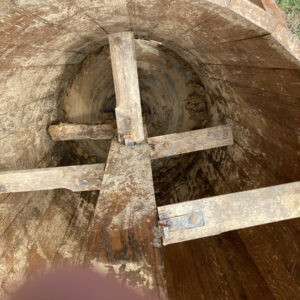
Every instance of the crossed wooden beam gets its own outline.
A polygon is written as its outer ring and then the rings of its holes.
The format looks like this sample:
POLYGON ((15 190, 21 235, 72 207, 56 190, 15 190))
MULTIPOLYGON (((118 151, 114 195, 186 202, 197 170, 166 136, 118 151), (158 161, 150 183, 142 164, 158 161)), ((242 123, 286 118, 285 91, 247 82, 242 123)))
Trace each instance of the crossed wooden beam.
POLYGON ((40 169, 0 172, 0 192, 15 192, 65 188, 74 191, 101 190, 90 232, 86 261, 96 268, 106 269, 128 283, 140 286, 144 291, 152 293, 161 298, 165 298, 165 286, 160 241, 159 222, 164 245, 218 234, 226 231, 298 217, 300 216, 300 182, 291 183, 265 188, 157 207, 155 201, 151 165, 151 159, 155 159, 218 147, 229 146, 234 143, 230 126, 226 125, 203 129, 148 138, 143 124, 133 32, 110 34, 109 40, 116 99, 116 110, 117 138, 113 125, 62 124, 49 126, 49 133, 54 141, 86 139, 112 139, 111 145, 106 164, 98 164, 40 169))

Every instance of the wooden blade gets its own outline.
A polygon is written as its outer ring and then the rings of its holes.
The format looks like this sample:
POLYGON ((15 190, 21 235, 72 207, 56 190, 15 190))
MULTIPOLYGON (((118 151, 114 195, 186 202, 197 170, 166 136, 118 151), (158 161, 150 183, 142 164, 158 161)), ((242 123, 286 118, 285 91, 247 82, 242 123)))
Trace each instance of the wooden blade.
POLYGON ((61 123, 58 125, 49 125, 48 131, 52 139, 52 140, 56 141, 75 140, 90 139, 94 140, 109 139, 113 138, 114 134, 114 129, 112 124, 95 125, 91 124, 75 124, 61 123))
POLYGON ((233 143, 233 138, 231 129, 229 125, 223 125, 225 126, 220 126, 209 128, 191 131, 160 136, 148 138, 148 142, 150 150, 151 159, 155 159, 187 153, 197 151, 232 145, 233 143))
POLYGON ((147 144, 142 144, 129 147, 119 143, 113 138, 107 161, 103 182, 91 227, 86 263, 91 264, 100 271, 104 271, 113 275, 132 286, 152 295, 151 299, 164 299, 166 292, 160 237, 157 225, 157 214, 152 177, 151 162, 147 144))
POLYGON ((296 182, 264 188, 213 197, 158 207, 159 218, 161 223, 165 225, 163 239, 165 245, 215 235, 228 231, 259 225, 294 218, 300 217, 300 181, 296 182))
POLYGON ((109 35, 110 52, 111 58, 116 98, 116 117, 118 132, 118 136, 119 142, 124 143, 127 145, 131 145, 138 144, 144 141, 144 137, 140 96, 138 79, 136 58, 135 51, 134 37, 132 32, 125 32, 121 33, 117 33, 109 35))
POLYGON ((70 166, 64 167, 46 168, 23 170, 8 171, 0 172, 0 193, 23 192, 42 190, 58 189, 61 188, 68 189, 72 191, 83 191, 100 190, 105 167, 105 164, 90 164, 86 165, 70 166))

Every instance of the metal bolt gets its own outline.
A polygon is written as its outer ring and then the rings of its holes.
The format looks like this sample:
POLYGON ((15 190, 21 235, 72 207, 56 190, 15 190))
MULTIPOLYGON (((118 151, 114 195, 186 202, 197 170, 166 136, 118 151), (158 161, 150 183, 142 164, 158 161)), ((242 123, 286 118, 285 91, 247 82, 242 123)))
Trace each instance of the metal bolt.
POLYGON ((114 40, 115 45, 120 46, 122 43, 122 41, 120 37, 116 37, 114 40))
POLYGON ((88 180, 86 179, 80 179, 80 185, 84 185, 88 184, 88 180))
POLYGON ((168 227, 172 226, 173 223, 172 220, 168 220, 167 223, 167 224, 168 227))
POLYGON ((189 218, 189 223, 194 225, 198 223, 199 223, 200 219, 198 215, 194 214, 192 214, 189 218))
POLYGON ((159 220, 158 223, 159 225, 164 227, 168 227, 172 225, 172 221, 168 219, 163 219, 165 220, 159 220))

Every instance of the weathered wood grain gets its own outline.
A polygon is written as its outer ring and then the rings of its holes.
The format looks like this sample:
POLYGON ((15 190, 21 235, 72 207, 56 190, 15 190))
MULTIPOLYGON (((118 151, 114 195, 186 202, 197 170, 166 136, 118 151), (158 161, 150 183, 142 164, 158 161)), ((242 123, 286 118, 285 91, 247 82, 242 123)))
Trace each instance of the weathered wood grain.
POLYGON ((247 299, 251 300, 262 299, 274 300, 274 299, 264 279, 251 259, 237 232, 231 232, 218 236, 195 240, 183 243, 172 244, 163 248, 165 260, 166 275, 170 298, 175 300, 190 299, 216 299, 220 300, 227 299, 247 299), (211 284, 216 282, 219 284, 211 284))
POLYGON ((109 35, 110 50, 116 98, 116 109, 115 109, 118 131, 118 140, 126 145, 138 144, 144 141, 144 137, 142 115, 137 68, 135 50, 134 37, 132 32, 124 32, 122 33, 117 33, 109 35))
POLYGON ((64 190, 66 191, 54 191, 54 196, 44 215, 39 222, 38 227, 29 245, 28 250, 24 254, 26 258, 26 265, 20 270, 20 274, 22 271, 28 276, 49 268, 53 265, 53 261, 57 250, 61 243, 68 229, 77 210, 77 207, 80 201, 80 197, 72 192, 64 190))
POLYGON ((283 15, 280 10, 275 1, 276 0, 261 0, 263 6, 266 11, 280 22, 284 27, 288 28, 288 27, 285 20, 284 21, 283 15))
POLYGON ((299 223, 297 219, 261 226, 239 230, 239 234, 243 242, 247 248, 248 253, 269 286, 269 290, 273 293, 275 299, 282 299, 286 300, 293 299, 298 299, 300 294, 300 284, 299 268, 300 260, 299 237, 299 230, 293 231, 292 227, 294 223, 299 223))
POLYGON ((75 124, 61 123, 57 125, 53 125, 49 126, 48 131, 53 141, 58 141, 75 140, 90 139, 94 140, 109 139, 113 138, 114 134, 114 127, 110 124, 94 125, 96 124, 75 124))
POLYGON ((31 191, 46 190, 63 188, 73 191, 81 191, 100 190, 101 185, 104 172, 105 164, 90 164, 88 165, 83 165, 62 167, 19 170, 8 171, 0 172, 0 193, 22 192, 31 191))
POLYGON ((159 219, 164 220, 174 217, 179 216, 198 211, 202 213, 204 221, 204 226, 188 229, 169 232, 167 236, 163 235, 164 245, 168 244, 215 235, 228 231, 294 218, 300 217, 300 182, 294 182, 265 188, 207 198, 175 204, 158 207, 159 219))
POLYGON ((20 284, 23 279, 23 273, 27 263, 27 256, 30 251, 31 246, 34 240, 39 225, 51 203, 53 201, 54 193, 53 191, 42 191, 40 192, 30 193, 31 198, 20 212, 12 223, 0 237, 0 262, 1 268, 0 273, 1 299, 7 299, 2 296, 2 292, 12 292, 16 284, 20 284))
POLYGON ((0 205, 0 237, 9 227, 14 222, 16 217, 18 217, 18 214, 21 212, 31 199, 33 195, 30 193, 24 193, 20 194, 7 194, 8 196, 0 205))
POLYGON ((149 143, 151 159, 156 159, 164 157, 171 156, 197 151, 220 147, 231 145, 233 144, 233 138, 231 129, 229 125, 223 125, 225 126, 220 126, 209 128, 186 132, 166 135, 148 138, 148 143, 149 143))
MULTIPOLYGON (((297 98, 289 97, 253 88, 239 86, 235 84, 217 80, 204 80, 215 91, 224 91, 226 98, 222 97, 221 92, 209 93, 209 102, 212 103, 212 111, 218 112, 219 117, 214 113, 215 118, 212 125, 217 125, 220 121, 231 125, 235 142, 237 143, 262 163, 264 168, 267 168, 280 177, 288 179, 289 182, 299 180, 299 163, 297 159, 297 151, 299 147, 297 143, 297 129, 300 123, 300 103, 297 98)), ((270 181, 266 186, 274 185, 278 183, 270 181)), ((259 180, 257 176, 251 177, 255 180, 259 180)))
MULTIPOLYGON (((41 202, 41 197, 35 197, 35 201, 36 205, 30 214, 26 214, 26 220, 24 224, 19 224, 22 214, 16 219, 17 228, 13 225, 14 230, 12 237, 12 244, 9 244, 5 247, 14 247, 15 251, 4 251, 12 253, 5 253, 1 259, 6 260, 7 264, 10 268, 7 273, 3 273, 4 278, 1 283, 1 287, 4 291, 13 292, 18 285, 35 274, 45 271, 52 266, 53 257, 58 246, 68 227, 78 203, 79 196, 67 190, 64 191, 46 192, 35 193, 38 195, 44 196, 41 202), (52 193, 51 200, 46 210, 41 210, 45 204, 40 202, 48 203, 45 195, 52 193), (23 229, 19 227, 23 225, 23 229)), ((32 205, 30 202, 28 206, 32 205)))
POLYGON ((85 252, 86 250, 88 233, 89 226, 93 216, 95 207, 98 197, 98 192, 94 191, 95 192, 85 192, 78 194, 73 193, 74 197, 79 198, 77 208, 58 248, 57 248, 55 256, 53 260, 53 265, 57 267, 57 266, 68 265, 81 265, 83 262, 85 252))
MULTIPOLYGON (((233 232, 228 232, 222 235, 212 237, 205 239, 204 243, 207 244, 207 248, 208 248, 215 252, 216 258, 221 264, 221 268, 226 279, 229 284, 234 296, 233 299, 249 299, 256 300, 254 299, 275 300, 269 289, 267 284, 263 277, 252 260, 245 246, 239 236, 237 231, 233 232), (248 270, 245 272, 240 270, 248 270), (236 274, 240 274, 237 277, 236 274)), ((196 252, 195 246, 198 244, 193 242, 195 254, 196 252)), ((196 241, 199 243, 203 241, 203 239, 196 241)))
POLYGON ((159 230, 157 226, 157 216, 151 168, 151 162, 147 144, 142 144, 129 147, 119 143, 113 138, 108 158, 102 186, 91 227, 88 250, 85 260, 87 264, 91 264, 97 270, 112 274, 122 281, 134 287, 139 288, 145 293, 164 300, 166 294, 165 287, 164 270, 161 251, 161 246, 159 230))

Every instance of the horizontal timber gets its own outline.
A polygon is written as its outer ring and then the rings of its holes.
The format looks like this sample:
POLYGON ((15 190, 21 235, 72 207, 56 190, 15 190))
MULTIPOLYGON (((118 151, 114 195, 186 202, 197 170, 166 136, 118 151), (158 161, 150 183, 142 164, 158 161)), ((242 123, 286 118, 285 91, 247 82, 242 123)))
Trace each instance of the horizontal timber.
POLYGON ((233 144, 233 138, 231 128, 229 125, 220 126, 190 131, 181 133, 177 133, 148 138, 151 159, 155 159, 187 153, 203 150, 220 147, 231 145, 233 144))
POLYGON ((115 131, 112 124, 100 124, 102 125, 96 124, 75 124, 61 123, 57 125, 49 125, 48 131, 53 141, 77 140, 88 139, 96 140, 107 139, 112 139, 115 131))
POLYGON ((171 230, 164 229, 163 241, 165 245, 190 240, 216 235, 225 232, 278 221, 300 217, 300 181, 291 183, 264 188, 213 197, 158 207, 159 220, 161 224, 171 224, 172 220, 176 220, 180 217, 197 213, 198 214, 192 217, 191 221, 199 219, 201 222, 200 226, 193 227, 188 223, 187 229, 171 230), (202 221, 197 217, 202 214, 202 221))
POLYGON ((83 191, 100 190, 104 173, 105 164, 90 164, 86 165, 70 166, 62 167, 46 168, 22 170, 17 170, 0 172, 0 193, 23 192, 56 189, 68 189, 72 191, 83 191))
MULTIPOLYGON (((153 137, 148 138, 149 148, 151 159, 155 159, 187 153, 197 151, 232 145, 233 141, 232 131, 230 125, 224 125, 180 133, 178 133, 153 137)), ((110 139, 113 135, 113 130, 112 125, 97 125, 75 124, 62 124, 58 125, 51 125, 49 128, 49 133, 54 141, 63 140, 90 139, 110 139)))

